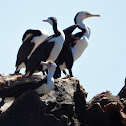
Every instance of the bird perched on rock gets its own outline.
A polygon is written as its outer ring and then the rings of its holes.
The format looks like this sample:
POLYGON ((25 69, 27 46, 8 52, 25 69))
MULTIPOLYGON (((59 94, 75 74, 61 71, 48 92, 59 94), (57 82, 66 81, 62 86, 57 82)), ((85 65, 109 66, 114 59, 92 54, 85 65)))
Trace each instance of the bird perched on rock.
POLYGON ((85 11, 82 11, 77 13, 74 19, 75 24, 78 24, 78 28, 82 31, 77 33, 73 35, 72 35, 64 42, 64 46, 63 46, 62 50, 59 55, 55 62, 56 62, 57 66, 58 66, 55 73, 54 78, 57 78, 61 76, 61 70, 63 70, 64 74, 66 74, 67 75, 65 71, 65 69, 68 69, 69 71, 69 76, 71 77, 73 76, 72 69, 73 64, 82 54, 87 47, 88 46, 88 42, 90 35, 90 27, 86 24, 83 23, 83 20, 90 17, 98 17, 101 15, 95 15, 85 11))
POLYGON ((46 39, 49 35, 47 31, 43 29, 41 30, 36 30, 31 29, 27 30, 24 34, 22 38, 22 42, 23 42, 19 49, 17 56, 16 65, 15 64, 16 68, 15 73, 19 73, 21 69, 26 67, 27 60, 28 60, 31 55, 38 46, 40 44, 46 39))
MULTIPOLYGON (((26 67, 26 64, 29 58, 34 51, 38 46, 40 44, 46 39, 49 35, 47 31, 43 29, 39 30, 28 29, 24 34, 22 38, 22 40, 23 44, 20 47, 17 55, 16 66, 15 64, 16 68, 15 73, 19 73, 21 69, 26 67)), ((63 30, 65 34, 65 41, 73 31, 77 26, 78 25, 71 25, 73 26, 69 27, 68 28, 63 30)))
MULTIPOLYGON (((60 29, 58 29, 57 24, 57 19, 54 17, 50 17, 46 20, 44 20, 42 21, 47 22, 53 26, 53 30, 55 34, 51 36, 50 36, 42 43, 38 46, 32 54, 27 63, 26 68, 26 74, 25 74, 26 76, 31 75, 39 68, 40 64, 41 61, 45 61, 50 60, 55 61, 59 54, 63 46, 65 40, 65 36, 64 32, 60 29)), ((42 71, 44 71, 46 68, 47 67, 42 67, 42 71)))
POLYGON ((21 95, 25 92, 31 89, 32 90, 33 90, 39 95, 47 93, 54 88, 54 81, 53 76, 56 68, 56 64, 55 63, 51 61, 46 61, 48 62, 41 62, 41 66, 42 65, 46 66, 48 70, 48 74, 47 77, 43 78, 45 79, 41 78, 35 78, 35 80, 33 76, 32 76, 21 78, 24 80, 20 80, 16 81, 7 87, 0 90, 0 96, 2 99, 2 103, 1 101, 2 105, 4 103, 4 99, 8 99, 6 98, 10 97, 14 99, 18 98, 21 95))

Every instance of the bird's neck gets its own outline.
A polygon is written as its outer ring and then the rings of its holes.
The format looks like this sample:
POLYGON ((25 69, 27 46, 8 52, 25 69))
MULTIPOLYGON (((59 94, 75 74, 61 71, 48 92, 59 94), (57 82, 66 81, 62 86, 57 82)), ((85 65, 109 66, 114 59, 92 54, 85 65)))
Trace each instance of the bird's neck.
POLYGON ((77 24, 79 24, 79 28, 82 29, 83 29, 87 30, 86 26, 83 22, 82 20, 77 20, 77 24))
POLYGON ((56 36, 59 36, 61 34, 57 27, 57 23, 54 23, 53 26, 53 30, 56 36))
POLYGON ((88 26, 82 22, 84 21, 82 20, 77 20, 77 24, 79 24, 79 28, 83 31, 86 31, 84 32, 84 36, 85 36, 89 39, 90 34, 90 30, 89 26, 88 26))
POLYGON ((47 76, 47 80, 52 80, 53 78, 53 74, 54 76, 55 69, 51 69, 51 71, 50 69, 47 76))

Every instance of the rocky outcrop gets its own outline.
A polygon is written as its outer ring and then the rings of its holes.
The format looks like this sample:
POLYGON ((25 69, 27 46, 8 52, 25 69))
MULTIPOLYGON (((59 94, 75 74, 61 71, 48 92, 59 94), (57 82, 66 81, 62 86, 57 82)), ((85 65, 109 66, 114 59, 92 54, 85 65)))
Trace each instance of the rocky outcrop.
POLYGON ((3 74, 4 75, 0 74, 0 89, 8 86, 15 81, 21 78, 22 78, 23 75, 17 75, 3 74))
MULTIPOLYGON (((53 126, 51 125, 60 126, 126 126, 126 98, 125 85, 122 89, 117 96, 114 96, 108 91, 100 93, 94 97, 88 102, 86 101, 87 93, 80 83, 78 79, 74 78, 70 78, 72 79, 56 79, 55 82, 55 88, 47 94, 46 94, 41 97, 38 96, 34 91, 30 90, 21 95, 20 97, 16 99, 12 105, 8 108, 8 110, 3 113, 0 114, 0 125, 3 126, 11 126, 9 125, 16 126, 53 126)), ((24 78, 20 78, 23 76, 21 75, 9 75, 8 79, 9 78, 13 78, 14 79, 9 82, 10 85, 13 81, 19 80, 17 81, 24 81, 24 78)), ((1 75, 2 80, 1 83, 1 88, 8 85, 8 81, 6 81, 7 76, 1 75), (4 82, 2 85, 2 81, 4 82)), ((32 79, 39 79, 41 77, 33 75, 32 79)), ((27 77, 26 79, 30 79, 32 78, 27 77)))

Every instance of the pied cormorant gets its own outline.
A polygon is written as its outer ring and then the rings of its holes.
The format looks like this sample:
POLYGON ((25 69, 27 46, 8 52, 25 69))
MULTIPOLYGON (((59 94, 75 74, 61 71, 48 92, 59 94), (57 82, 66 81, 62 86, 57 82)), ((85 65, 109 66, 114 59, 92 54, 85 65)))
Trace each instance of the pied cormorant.
POLYGON ((31 55, 40 43, 42 43, 49 35, 47 31, 43 29, 41 30, 36 30, 30 29, 28 30, 24 33, 24 34, 22 38, 22 42, 23 42, 19 49, 17 56, 16 65, 15 64, 16 68, 15 73, 19 73, 21 69, 26 67, 27 60, 28 60, 31 55))
POLYGON ((71 77, 73 76, 72 72, 72 68, 73 64, 82 54, 87 47, 88 45, 88 41, 90 34, 90 27, 86 24, 83 23, 83 20, 90 17, 98 17, 101 15, 95 15, 85 11, 82 11, 77 13, 74 19, 75 24, 76 24, 80 25, 77 27, 82 31, 70 36, 69 39, 68 39, 63 43, 65 43, 61 52, 58 57, 56 61, 55 61, 57 65, 57 68, 55 73, 54 78, 57 78, 61 76, 61 70, 63 70, 63 73, 66 74, 65 69, 68 69, 69 71, 69 76, 71 77))
POLYGON ((56 66, 55 62, 49 61, 45 62, 41 62, 40 65, 42 65, 46 66, 48 70, 48 74, 45 78, 41 77, 33 76, 25 77, 20 80, 18 80, 13 83, 7 87, 0 90, 0 96, 2 99, 1 105, 4 105, 1 107, 1 111, 4 111, 11 105, 7 104, 9 105, 8 107, 6 102, 5 104, 5 101, 11 102, 11 104, 13 103, 14 99, 18 98, 21 95, 25 92, 29 90, 33 90, 39 95, 41 95, 47 93, 54 88, 54 81, 53 77, 57 64, 56 66), (7 99, 8 97, 9 101, 7 99), (12 99, 13 97, 13 101, 12 99))
MULTIPOLYGON (((42 20, 45 22, 46 22, 50 23, 53 26, 53 30, 55 34, 51 36, 48 37, 44 42, 40 44, 32 54, 28 61, 26 65, 26 72, 25 76, 31 75, 39 68, 40 64, 41 61, 45 61, 50 60, 55 61, 61 51, 62 48, 65 40, 65 36, 64 32, 60 29, 57 28, 57 19, 54 17, 50 17, 46 20, 42 20)), ((41 67, 42 71, 43 71, 47 68, 45 67, 41 67)))

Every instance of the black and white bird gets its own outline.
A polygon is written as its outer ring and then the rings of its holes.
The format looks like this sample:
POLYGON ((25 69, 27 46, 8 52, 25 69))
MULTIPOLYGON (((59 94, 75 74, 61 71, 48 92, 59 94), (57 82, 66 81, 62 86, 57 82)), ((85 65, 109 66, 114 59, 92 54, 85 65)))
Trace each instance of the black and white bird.
POLYGON ((73 76, 72 72, 72 68, 73 64, 82 54, 87 47, 88 46, 88 42, 90 35, 90 27, 86 24, 83 23, 83 20, 90 17, 98 17, 101 15, 95 15, 85 11, 82 11, 77 13, 74 19, 75 24, 76 24, 80 25, 77 27, 82 31, 70 36, 69 39, 66 40, 62 50, 58 57, 56 61, 55 61, 58 67, 57 68, 55 73, 54 78, 60 77, 61 75, 61 69, 65 75, 66 74, 65 69, 68 69, 69 71, 69 76, 71 77, 73 76))
MULTIPOLYGON (((48 70, 48 74, 44 79, 39 77, 39 78, 32 76, 22 78, 22 80, 19 80, 13 83, 7 87, 0 90, 0 97, 2 98, 2 102, 4 102, 4 99, 7 99, 8 97, 12 99, 13 97, 13 101, 25 92, 29 90, 33 90, 39 95, 40 95, 50 92, 54 87, 54 81, 53 77, 57 64, 56 66, 55 62, 49 61, 45 62, 41 62, 40 66, 41 65, 42 65, 46 66, 48 70)), ((4 111, 6 106, 2 106, 2 108, 0 108, 4 111)))
POLYGON ((38 46, 40 44, 49 36, 48 32, 45 30, 44 29, 38 30, 28 29, 30 30, 27 30, 24 34, 22 38, 22 42, 23 42, 19 49, 17 56, 16 65, 15 64, 16 68, 15 73, 19 73, 21 69, 26 67, 26 65, 27 61, 31 55, 38 46))
POLYGON ((22 43, 26 42, 28 38, 32 37, 33 41, 36 41, 37 44, 37 41, 41 42, 39 41, 44 41, 46 37, 47 38, 49 35, 49 33, 44 29, 37 29, 39 30, 33 29, 29 29, 26 31, 25 32, 23 35, 22 39, 22 43), (34 37, 35 37, 35 38, 34 39, 34 37))
MULTIPOLYGON (((63 46, 65 40, 65 36, 64 32, 60 29, 58 29, 57 24, 57 19, 54 17, 50 17, 46 20, 42 20, 45 22, 48 22, 49 23, 53 26, 53 30, 55 34, 49 37, 42 43, 38 46, 32 54, 27 63, 26 68, 26 72, 25 76, 32 75, 35 71, 39 69, 40 63, 41 61, 45 61, 50 60, 55 61, 59 54, 63 46)), ((43 71, 47 68, 43 66, 42 68, 42 72, 43 71)))

